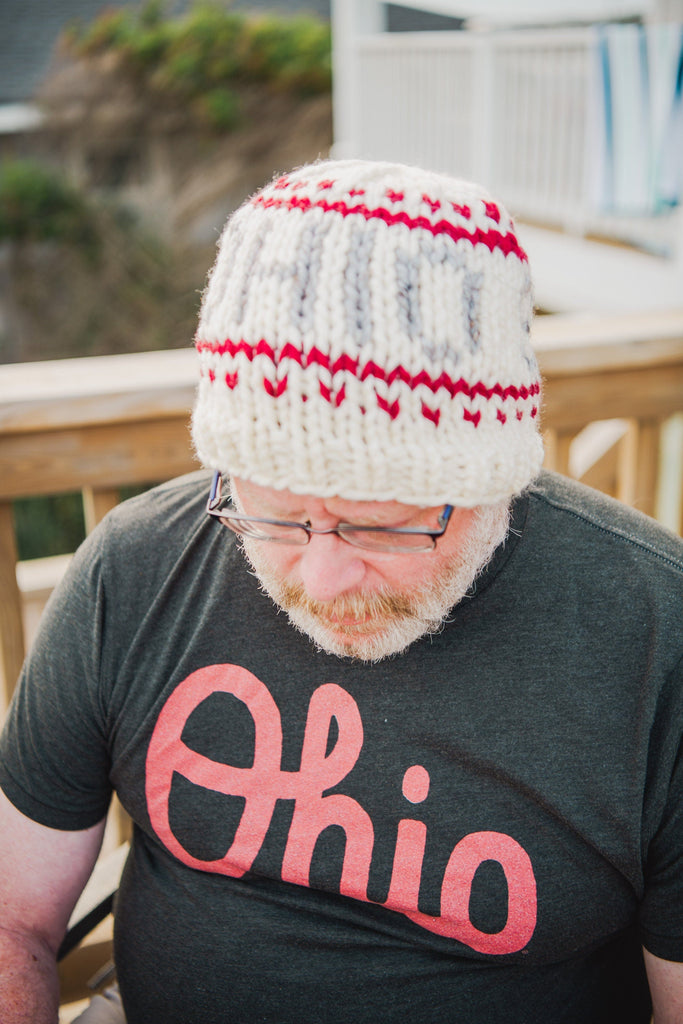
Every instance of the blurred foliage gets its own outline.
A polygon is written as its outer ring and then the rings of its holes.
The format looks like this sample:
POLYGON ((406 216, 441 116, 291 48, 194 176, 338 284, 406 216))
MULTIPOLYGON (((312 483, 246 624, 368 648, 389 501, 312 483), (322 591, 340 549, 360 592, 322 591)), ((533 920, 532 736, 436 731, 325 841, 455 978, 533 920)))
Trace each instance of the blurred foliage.
POLYGON ((25 241, 61 240, 83 247, 92 255, 96 250, 98 239, 92 210, 87 202, 63 177, 44 165, 27 159, 15 159, 0 162, 0 240, 25 241))
MULTIPOLYGON (((73 553, 85 538, 85 526, 82 496, 79 491, 51 496, 40 496, 15 500, 13 506, 15 533, 19 559, 24 560, 73 553)), ((153 487, 154 482, 142 485, 133 485, 119 488, 119 501, 133 497, 153 487)))
MULTIPOLYGON (((80 192, 47 167, 22 160, 0 164, 0 268, 7 286, 0 332, 0 362, 85 356, 188 346, 194 333, 202 281, 214 251, 184 250, 151 238, 131 211, 110 202, 119 182, 107 180, 97 199, 80 192)), ((265 174, 262 150, 272 143, 269 127, 291 100, 329 94, 331 90, 331 45, 329 25, 311 17, 248 16, 214 3, 198 3, 180 17, 168 17, 164 0, 150 0, 142 6, 107 10, 92 23, 71 27, 64 41, 93 88, 85 122, 77 123, 90 141, 111 130, 111 122, 98 123, 97 85, 121 120, 126 113, 129 95, 133 97, 125 139, 142 137, 148 122, 176 134, 181 157, 184 145, 192 150, 194 160, 212 153, 222 134, 258 124, 261 139, 258 148, 248 136, 241 142, 241 159, 257 174, 265 174), (200 130, 209 128, 213 137, 198 146, 195 134, 184 136, 188 121, 200 130)), ((80 493, 15 501, 15 517, 19 558, 27 559, 75 551, 85 532, 80 493)), ((48 82, 45 106, 71 103, 69 91, 50 93, 48 82)), ((56 140, 74 128, 67 119, 63 126, 57 119, 56 140)), ((293 132, 287 129, 281 135, 290 146, 293 132)))
MULTIPOLYGON (((80 193, 52 168, 24 159, 0 161, 0 242, 7 246, 6 268, 8 288, 4 298, 12 326, 5 336, 0 333, 0 362, 140 350, 188 344, 196 317, 197 294, 177 295, 171 256, 160 243, 141 232, 129 210, 95 202, 80 193)), ((81 493, 20 499, 14 502, 15 533, 20 560, 72 553, 86 536, 81 493)), ((144 488, 127 488, 120 496, 127 497, 144 488)))
POLYGON ((219 4, 202 2, 196 4, 182 17, 165 17, 163 3, 153 0, 142 7, 107 11, 88 26, 72 26, 67 35, 67 44, 76 56, 85 57, 110 52, 116 54, 149 90, 172 101, 192 104, 198 115, 210 127, 223 130, 236 126, 240 119, 239 99, 235 89, 250 83, 266 83, 274 88, 302 96, 326 93, 331 90, 331 37, 329 25, 311 16, 279 17, 273 15, 255 16, 234 12, 219 4))
POLYGON ((19 560, 65 554, 75 551, 85 536, 85 531, 82 500, 79 492, 58 495, 19 499, 14 502, 15 533, 19 560))
POLYGON ((0 160, 0 243, 4 243, 4 331, 0 329, 0 363, 171 348, 189 344, 193 335, 199 296, 195 283, 187 280, 179 258, 157 238, 144 231, 130 210, 106 200, 81 195, 55 171, 28 160, 0 160))
POLYGON ((220 130, 229 130, 235 127, 241 120, 239 98, 234 92, 223 87, 218 87, 203 94, 196 102, 197 110, 203 123, 220 130))

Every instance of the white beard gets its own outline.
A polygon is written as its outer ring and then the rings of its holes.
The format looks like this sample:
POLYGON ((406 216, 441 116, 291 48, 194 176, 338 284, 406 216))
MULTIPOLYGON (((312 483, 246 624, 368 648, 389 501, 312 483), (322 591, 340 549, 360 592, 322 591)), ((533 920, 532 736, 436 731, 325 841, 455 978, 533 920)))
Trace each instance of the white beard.
POLYGON ((459 549, 457 558, 426 583, 406 593, 386 587, 368 594, 343 595, 329 602, 321 602, 310 599, 300 584, 292 584, 279 578, 270 566, 267 555, 268 543, 244 537, 240 538, 247 557, 262 588, 287 615, 294 626, 313 640, 316 647, 330 654, 371 662, 376 662, 403 651, 420 637, 440 632, 451 611, 467 594, 490 560, 495 550, 506 539, 510 517, 510 504, 506 501, 496 505, 479 507, 459 549), (357 621, 345 626, 344 619, 357 621))

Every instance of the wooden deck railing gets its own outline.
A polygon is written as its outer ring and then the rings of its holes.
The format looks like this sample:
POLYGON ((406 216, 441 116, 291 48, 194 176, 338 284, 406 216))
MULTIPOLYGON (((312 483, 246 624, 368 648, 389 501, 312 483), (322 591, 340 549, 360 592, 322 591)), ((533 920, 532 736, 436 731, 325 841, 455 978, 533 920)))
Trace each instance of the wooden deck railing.
MULTIPOLYGON (((189 437, 188 422, 196 381, 195 355, 189 350, 0 366, 0 712, 11 694, 25 653, 22 599, 16 576, 17 555, 12 510, 14 498, 81 490, 83 495, 88 530, 118 501, 118 487, 159 481, 196 468, 189 437)), ((639 317, 540 317, 534 325, 534 342, 545 378, 543 420, 547 441, 547 466, 578 476, 653 515, 666 506, 669 525, 681 532, 681 448, 672 427, 683 410, 683 314, 682 310, 639 317), (596 422, 617 420, 597 429, 596 422)))
POLYGON ((195 390, 195 355, 188 350, 19 364, 0 366, 0 713, 14 686, 24 655, 22 601, 16 578, 17 555, 11 501, 20 497, 82 491, 87 531, 118 501, 119 487, 158 481, 195 469, 187 422, 195 390))

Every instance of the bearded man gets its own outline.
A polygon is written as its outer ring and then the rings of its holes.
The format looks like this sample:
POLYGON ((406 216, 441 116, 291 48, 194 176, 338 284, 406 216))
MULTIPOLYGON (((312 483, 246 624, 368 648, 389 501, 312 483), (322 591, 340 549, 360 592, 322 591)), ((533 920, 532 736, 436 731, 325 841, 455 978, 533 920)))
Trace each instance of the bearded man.
POLYGON ((201 371, 192 435, 205 471, 171 482, 118 507, 84 544, 49 607, 22 676, 0 746, 0 950, 0 1017, 4 1024, 52 1024, 58 1016, 54 961, 72 906, 96 859, 112 789, 133 819, 134 835, 116 907, 115 952, 119 988, 95 999, 82 1020, 141 1024, 435 1024, 607 1024, 673 1024, 683 1019, 683 696, 680 643, 683 561, 681 541, 630 509, 541 469, 539 372, 529 338, 532 306, 529 266, 507 211, 475 185, 402 165, 330 160, 301 168, 267 185, 229 218, 205 294, 196 341, 201 371))

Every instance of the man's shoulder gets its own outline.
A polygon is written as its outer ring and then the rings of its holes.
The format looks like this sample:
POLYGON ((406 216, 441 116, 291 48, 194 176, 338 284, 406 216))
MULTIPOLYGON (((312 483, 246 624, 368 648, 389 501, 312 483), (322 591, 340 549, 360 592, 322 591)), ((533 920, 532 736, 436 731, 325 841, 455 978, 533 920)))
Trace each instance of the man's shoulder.
POLYGON ((683 539, 647 515, 609 496, 559 474, 543 471, 527 490, 530 500, 564 518, 567 531, 574 528, 583 535, 587 543, 599 545, 601 541, 618 544, 639 554, 645 561, 666 565, 675 573, 683 574, 683 539))
POLYGON ((135 569, 153 575, 174 563, 183 551, 202 543, 212 534, 206 528, 205 510, 211 478, 210 472, 198 471, 163 483, 125 500, 113 508, 86 541, 81 550, 83 556, 107 566, 110 574, 113 566, 124 566, 129 575, 135 569))
POLYGON ((143 532, 148 528, 157 529, 172 529, 177 525, 185 526, 187 520, 203 516, 209 491, 211 472, 206 470, 200 470, 175 478, 148 489, 116 506, 107 517, 107 524, 110 529, 143 532))

